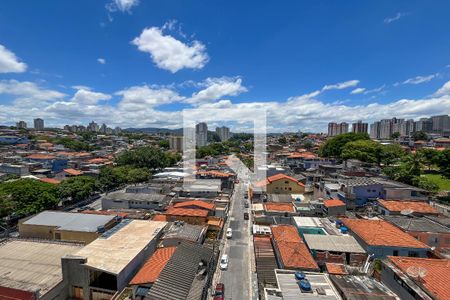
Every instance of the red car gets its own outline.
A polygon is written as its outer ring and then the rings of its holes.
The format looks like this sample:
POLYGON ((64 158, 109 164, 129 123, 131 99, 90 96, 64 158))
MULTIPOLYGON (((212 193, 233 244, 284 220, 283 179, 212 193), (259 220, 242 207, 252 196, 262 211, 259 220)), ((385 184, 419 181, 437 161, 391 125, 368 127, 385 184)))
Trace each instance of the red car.
POLYGON ((215 290, 214 296, 214 300, 221 300, 225 299, 224 296, 224 284, 222 283, 217 283, 215 290))

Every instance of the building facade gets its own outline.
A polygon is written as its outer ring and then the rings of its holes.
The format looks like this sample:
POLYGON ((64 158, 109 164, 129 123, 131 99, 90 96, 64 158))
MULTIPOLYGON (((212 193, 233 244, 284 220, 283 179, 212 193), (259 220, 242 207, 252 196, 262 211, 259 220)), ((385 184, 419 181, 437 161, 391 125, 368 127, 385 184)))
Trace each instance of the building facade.
POLYGON ((35 118, 37 119, 34 119, 34 129, 38 131, 40 131, 44 130, 45 126, 44 128, 44 120, 39 118, 35 118))

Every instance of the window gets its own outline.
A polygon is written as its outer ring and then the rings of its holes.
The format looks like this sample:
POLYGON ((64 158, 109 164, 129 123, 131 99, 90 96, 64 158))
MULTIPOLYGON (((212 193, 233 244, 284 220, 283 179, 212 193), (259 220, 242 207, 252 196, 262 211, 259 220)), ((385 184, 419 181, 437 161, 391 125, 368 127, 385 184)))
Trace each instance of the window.
POLYGON ((289 184, 289 182, 287 181, 285 181, 285 184, 289 184))
POLYGON ((399 255, 398 250, 394 250, 393 252, 393 256, 398 256, 399 255))
POLYGON ((418 253, 415 251, 408 251, 408 256, 411 257, 418 257, 418 253))

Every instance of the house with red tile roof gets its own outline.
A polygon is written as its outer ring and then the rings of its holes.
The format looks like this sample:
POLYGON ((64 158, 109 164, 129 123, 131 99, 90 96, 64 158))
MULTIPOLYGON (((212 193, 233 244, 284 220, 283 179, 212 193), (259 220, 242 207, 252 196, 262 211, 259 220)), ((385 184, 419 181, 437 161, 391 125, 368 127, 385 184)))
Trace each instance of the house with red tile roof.
POLYGON ((271 225, 272 235, 272 239, 278 263, 284 269, 288 269, 310 271, 319 271, 319 267, 309 251, 306 245, 300 237, 296 228, 291 225, 271 225))
POLYGON ((272 216, 277 215, 294 215, 295 213, 295 209, 293 204, 291 203, 281 203, 271 202, 267 202, 263 204, 264 210, 264 214, 272 216))
POLYGON ((212 212, 214 212, 215 208, 215 204, 200 200, 190 200, 188 201, 179 202, 173 205, 173 207, 178 208, 201 209, 203 209, 212 212))
POLYGON ((61 181, 54 178, 40 178, 39 181, 52 184, 59 184, 61 181))
POLYGON ((158 248, 143 265, 130 282, 134 292, 138 287, 150 287, 158 278, 161 272, 164 268, 172 256, 176 249, 176 247, 166 247, 162 248, 158 248))
POLYGON ((257 182, 255 185, 256 188, 265 188, 267 194, 301 194, 305 192, 305 187, 303 183, 290 176, 280 173, 275 175, 268 177, 264 180, 257 182))
POLYGON ((176 221, 183 221, 189 224, 198 225, 202 225, 207 224, 208 210, 203 209, 181 208, 177 208, 172 206, 167 209, 166 213, 167 221, 171 222, 176 221))
POLYGON ((383 215, 398 215, 404 213, 418 215, 437 215, 440 213, 436 209, 429 204, 425 202, 419 201, 392 200, 383 200, 379 199, 378 202, 378 208, 379 212, 383 215))
POLYGON ((383 220, 350 219, 349 219, 341 219, 344 225, 348 228, 350 232, 367 252, 369 254, 373 254, 375 258, 383 258, 387 256, 403 256, 426 257, 430 247, 416 239, 390 223, 383 220))
POLYGON ((446 259, 417 258, 415 257, 397 257, 389 256, 387 259, 382 261, 383 264, 381 276, 381 281, 402 299, 424 299, 428 300, 435 299, 450 299, 450 291, 449 287, 450 277, 450 260, 446 259))
POLYGON ((323 201, 323 212, 325 216, 345 216, 346 210, 346 204, 342 201, 338 199, 328 199, 323 201))

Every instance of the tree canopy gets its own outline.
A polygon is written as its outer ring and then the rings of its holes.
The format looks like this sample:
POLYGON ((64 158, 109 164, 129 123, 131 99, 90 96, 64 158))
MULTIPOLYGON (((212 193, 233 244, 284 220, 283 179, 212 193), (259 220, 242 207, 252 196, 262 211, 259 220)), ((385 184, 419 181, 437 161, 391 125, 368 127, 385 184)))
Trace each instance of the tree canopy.
POLYGON ((321 147, 319 152, 320 156, 327 157, 340 157, 343 149, 345 145, 349 142, 360 140, 370 140, 369 134, 365 133, 345 133, 329 139, 321 147))
POLYGON ((159 169, 170 166, 174 164, 180 160, 180 156, 177 154, 168 153, 158 148, 147 146, 143 147, 139 147, 131 150, 126 151, 116 158, 116 163, 120 166, 126 166, 124 165, 132 166, 138 168, 159 169))

